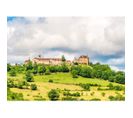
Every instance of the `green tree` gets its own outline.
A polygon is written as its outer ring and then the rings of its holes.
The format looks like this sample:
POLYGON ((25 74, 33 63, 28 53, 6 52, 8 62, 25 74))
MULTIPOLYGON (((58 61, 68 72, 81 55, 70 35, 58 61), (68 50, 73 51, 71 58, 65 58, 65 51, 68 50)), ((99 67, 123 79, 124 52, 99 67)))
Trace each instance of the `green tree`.
POLYGON ((14 68, 11 69, 9 74, 11 75, 9 76, 16 76, 16 72, 14 68))
POLYGON ((12 66, 10 66, 12 65, 8 63, 7 66, 7 71, 9 72, 10 71, 12 66))
POLYGON ((68 67, 65 63, 61 65, 62 71, 63 72, 69 72, 69 68, 68 67))
POLYGON ((62 61, 65 62, 66 60, 64 55, 62 55, 62 61))
POLYGON ((45 66, 43 65, 39 65, 38 68, 38 73, 40 74, 44 74, 46 70, 45 66))
POLYGON ((115 80, 116 83, 125 84, 125 73, 120 71, 116 73, 115 80))
POLYGON ((51 89, 48 94, 49 99, 53 101, 54 101, 58 100, 60 95, 59 94, 57 91, 58 90, 52 89, 51 89))
POLYGON ((73 78, 78 78, 78 71, 74 70, 72 70, 71 73, 73 78))
POLYGON ((26 66, 25 64, 26 68, 26 71, 34 69, 33 68, 32 60, 31 62, 30 60, 26 66))
POLYGON ((37 85, 35 84, 31 84, 31 90, 37 90, 37 85))
POLYGON ((34 82, 34 79, 30 71, 27 71, 25 75, 25 78, 27 82, 34 82))
POLYGON ((91 78, 92 69, 89 67, 82 67, 80 72, 79 75, 83 77, 86 77, 91 78))
POLYGON ((37 74, 38 72, 38 67, 37 63, 34 63, 33 68, 33 74, 37 74))

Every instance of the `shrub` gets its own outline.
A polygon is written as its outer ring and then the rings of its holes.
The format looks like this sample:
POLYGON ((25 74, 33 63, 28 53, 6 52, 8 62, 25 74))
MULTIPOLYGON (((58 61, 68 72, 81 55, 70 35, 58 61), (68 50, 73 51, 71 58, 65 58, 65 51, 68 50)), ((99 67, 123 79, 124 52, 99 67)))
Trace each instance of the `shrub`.
POLYGON ((31 73, 29 72, 31 71, 27 71, 25 75, 25 78, 27 82, 34 82, 34 79, 31 73))
POLYGON ((119 94, 115 96, 111 96, 107 97, 110 99, 108 100, 115 101, 121 101, 125 100, 125 97, 119 94))
POLYGON ((46 70, 45 66, 42 64, 38 66, 38 73, 40 74, 44 74, 46 70))
POLYGON ((16 72, 15 69, 11 69, 9 74, 11 75, 9 76, 16 76, 16 72))
POLYGON ((116 83, 125 84, 125 73, 120 71, 118 72, 117 73, 115 77, 115 81, 116 83))
POLYGON ((58 90, 52 89, 48 92, 48 96, 50 100, 54 101, 58 100, 60 95, 59 94, 57 91, 58 90))
POLYGON ((7 100, 24 100, 23 95, 22 93, 17 93, 10 91, 9 87, 7 91, 7 100))
POLYGON ((62 71, 63 72, 69 72, 69 69, 65 63, 61 65, 62 71))
POLYGON ((45 73, 45 75, 50 75, 51 74, 49 69, 47 69, 45 73))
POLYGON ((71 73, 73 78, 78 78, 78 71, 74 70, 72 70, 71 73))
POLYGON ((19 81, 17 85, 18 88, 21 89, 27 89, 29 85, 26 81, 19 81))
POLYGON ((90 99, 90 101, 101 101, 101 99, 97 98, 92 98, 94 99, 90 99))
POLYGON ((51 79, 50 78, 48 82, 53 83, 53 80, 51 79))
POLYGON ((31 90, 37 90, 37 85, 35 84, 31 84, 31 90))
POLYGON ((7 67, 7 68, 8 73, 11 69, 11 66, 8 62, 7 67))
POLYGON ((92 97, 95 93, 96 92, 91 92, 90 94, 92 97))
POLYGON ((103 91, 101 94, 104 98, 105 94, 103 91))
POLYGON ((73 93, 68 92, 70 91, 67 91, 63 92, 64 97, 65 96, 69 96, 80 97, 81 96, 79 92, 73 93))
POLYGON ((90 84, 80 84, 80 85, 84 90, 88 90, 89 92, 90 88, 90 84))
POLYGON ((68 97, 63 97, 62 100, 69 101, 76 101, 77 99, 78 98, 74 98, 70 96, 66 96, 68 97))
POLYGON ((77 65, 79 66, 74 65, 76 66, 71 66, 71 72, 74 70, 76 70, 77 74, 78 76, 81 70, 81 66, 77 65))
POLYGON ((14 83, 13 80, 9 79, 8 79, 7 82, 7 87, 12 88, 16 85, 14 83))
POLYGON ((74 93, 73 92, 72 96, 79 97, 80 97, 80 93, 78 92, 74 93))
POLYGON ((119 91, 124 90, 126 89, 122 86, 117 85, 116 87, 115 85, 113 89, 119 91))
POLYGON ((113 90, 114 87, 112 83, 110 83, 106 86, 109 87, 109 90, 113 90))
POLYGON ((91 78, 92 69, 89 67, 81 67, 81 70, 79 74, 80 76, 85 77, 91 78))

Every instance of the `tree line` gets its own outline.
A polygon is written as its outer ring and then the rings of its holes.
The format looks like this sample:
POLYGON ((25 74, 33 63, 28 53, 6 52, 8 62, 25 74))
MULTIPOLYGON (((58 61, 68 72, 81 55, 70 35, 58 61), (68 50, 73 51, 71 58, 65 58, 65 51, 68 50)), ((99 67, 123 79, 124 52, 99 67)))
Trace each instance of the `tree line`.
POLYGON ((88 78, 96 78, 111 81, 109 82, 114 82, 122 84, 125 84, 125 72, 121 71, 117 71, 117 72, 113 70, 106 64, 102 64, 98 63, 89 65, 77 65, 79 64, 68 65, 64 62, 60 65, 47 65, 34 63, 34 65, 30 60, 28 64, 19 65, 17 64, 13 66, 11 64, 7 64, 7 69, 8 73, 12 76, 16 76, 17 73, 25 73, 26 76, 28 81, 34 81, 31 78, 32 74, 34 75, 38 74, 42 75, 44 74, 48 75, 52 73, 61 72, 66 72, 64 73, 70 72, 73 78, 78 78, 80 76, 88 78))

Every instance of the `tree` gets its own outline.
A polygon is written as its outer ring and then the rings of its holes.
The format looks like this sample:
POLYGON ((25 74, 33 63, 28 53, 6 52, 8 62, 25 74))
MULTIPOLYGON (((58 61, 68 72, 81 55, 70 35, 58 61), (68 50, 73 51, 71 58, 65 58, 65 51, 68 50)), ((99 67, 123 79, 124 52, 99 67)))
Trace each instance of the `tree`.
POLYGON ((105 80, 109 80, 109 78, 111 75, 111 71, 109 70, 105 70, 107 71, 103 71, 102 74, 101 78, 105 80))
POLYGON ((92 69, 89 67, 82 67, 80 72, 79 75, 85 77, 91 78, 92 69))
POLYGON ((59 92, 58 94, 57 90, 53 89, 51 89, 48 94, 49 99, 53 101, 55 101, 59 99, 59 92))
POLYGON ((78 78, 78 71, 74 70, 72 70, 71 73, 73 78, 78 78))
POLYGON ((62 67, 62 72, 69 72, 69 69, 65 63, 63 65, 62 63, 61 69, 62 67))
POLYGON ((77 72, 77 74, 78 76, 81 70, 81 66, 79 65, 75 65, 71 67, 71 71, 76 70, 77 72))
POLYGON ((66 60, 64 55, 62 55, 62 62, 65 62, 66 60))
POLYGON ((116 73, 115 80, 116 83, 125 84, 125 73, 120 71, 116 73))
POLYGON ((8 73, 11 69, 11 66, 8 62, 7 67, 7 68, 8 73))
POLYGON ((27 71, 25 75, 25 78, 27 82, 34 82, 34 79, 30 71, 27 71))
POLYGON ((37 63, 34 63, 33 68, 33 74, 37 74, 38 72, 38 67, 37 63))
POLYGON ((43 65, 39 65, 38 68, 38 73, 40 74, 44 74, 46 70, 45 66, 43 65))
POLYGON ((109 90, 113 90, 114 87, 112 83, 110 83, 106 86, 109 87, 109 90))
POLYGON ((16 76, 16 72, 14 68, 11 69, 9 74, 11 75, 9 76, 16 76))
POLYGON ((32 61, 29 61, 27 65, 26 66, 26 72, 28 70, 32 70, 33 68, 32 61))
POLYGON ((50 75, 51 74, 49 69, 46 69, 45 75, 50 75))
POLYGON ((35 84, 31 84, 31 90, 37 90, 37 85, 35 84))
POLYGON ((7 90, 7 99, 10 100, 18 100, 16 101, 20 100, 24 100, 23 95, 22 93, 16 93, 11 91, 9 87, 7 90))
POLYGON ((88 90, 89 92, 90 88, 90 84, 86 83, 88 84, 80 84, 80 85, 84 90, 88 90))

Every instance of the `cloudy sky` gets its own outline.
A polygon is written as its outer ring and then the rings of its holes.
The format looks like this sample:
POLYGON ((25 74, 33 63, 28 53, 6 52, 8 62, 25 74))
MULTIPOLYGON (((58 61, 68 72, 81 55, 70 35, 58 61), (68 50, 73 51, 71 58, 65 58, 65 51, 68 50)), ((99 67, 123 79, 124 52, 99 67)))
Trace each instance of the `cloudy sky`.
POLYGON ((125 17, 7 17, 7 25, 8 33, 7 31, 8 43, 8 63, 23 63, 27 59, 31 58, 36 57, 40 54, 44 57, 61 57, 61 55, 65 55, 66 59, 74 60, 72 59, 81 55, 87 55, 90 57, 90 61, 94 63, 98 62, 110 65, 112 69, 119 70, 125 70, 125 17))

